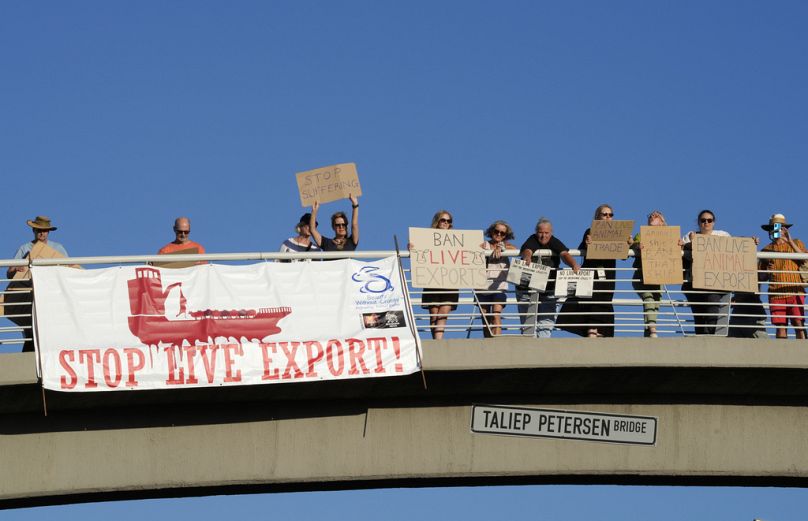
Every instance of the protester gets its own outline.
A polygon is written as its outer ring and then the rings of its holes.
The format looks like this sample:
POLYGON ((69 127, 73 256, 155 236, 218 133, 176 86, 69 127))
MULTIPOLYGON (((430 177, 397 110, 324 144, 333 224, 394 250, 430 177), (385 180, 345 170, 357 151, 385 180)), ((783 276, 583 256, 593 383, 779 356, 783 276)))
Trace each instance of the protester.
MULTIPOLYGON (((205 248, 200 244, 191 240, 189 236, 191 232, 191 225, 189 217, 178 217, 174 223, 173 230, 175 234, 175 240, 162 247, 157 253, 163 255, 165 254, 192 253, 205 254, 205 248)), ((205 264, 207 261, 198 261, 197 264, 205 264)))
MULTIPOLYGON (((19 316, 10 316, 9 320, 24 328, 23 337, 32 336, 23 342, 23 352, 31 352, 35 350, 33 339, 32 321, 31 317, 32 309, 31 301, 33 297, 30 277, 24 277, 13 281, 9 284, 5 298, 6 307, 4 311, 5 315, 21 315, 19 316)), ((63 256, 68 258, 68 253, 60 243, 49 239, 50 232, 58 230, 47 216, 38 216, 33 220, 27 220, 26 224, 32 229, 34 239, 20 246, 15 254, 13 259, 22 259, 30 257, 32 251, 38 243, 48 246, 63 256)), ((28 266, 18 266, 7 268, 7 278, 12 280, 17 273, 24 273, 28 271, 28 266)))
MULTIPOLYGON (((318 247, 312 243, 311 229, 310 227, 311 213, 304 213, 301 217, 295 228, 297 235, 289 238, 283 242, 280 248, 280 252, 285 253, 299 253, 315 251, 319 251, 318 247)), ((292 259, 295 260, 304 260, 302 259, 292 259)))
MULTIPOLYGON (((589 299, 582 299, 578 297, 569 297, 562 307, 557 323, 560 328, 571 333, 592 338, 599 337, 614 337, 614 310, 612 302, 614 294, 616 278, 616 261, 612 259, 586 259, 581 267, 593 270, 595 278, 593 285, 593 297, 589 299)), ((594 220, 612 220, 614 216, 612 206, 603 203, 595 211, 594 220)), ((590 228, 585 231, 578 249, 586 249, 591 243, 590 228)), ((630 245, 632 240, 629 235, 626 240, 630 245)))
POLYGON ((483 249, 492 251, 490 256, 486 257, 486 264, 487 276, 489 285, 486 290, 476 292, 483 317, 483 333, 486 338, 501 335, 501 314, 506 304, 507 277, 510 260, 502 254, 506 249, 515 249, 515 246, 507 241, 515 238, 511 226, 503 220, 497 220, 488 227, 485 234, 490 240, 482 244, 483 249))
MULTIPOLYGON (((635 254, 635 260, 633 266, 636 270, 633 277, 632 284, 643 302, 644 334, 645 337, 655 338, 658 336, 657 329, 657 319, 660 306, 662 287, 658 285, 648 285, 643 283, 642 270, 642 245, 640 233, 635 235, 632 246, 635 254)), ((647 216, 647 224, 650 226, 667 226, 664 215, 659 210, 654 210, 647 216)), ((684 243, 681 239, 679 243, 680 248, 684 243)))
MULTIPOLYGON (((731 292, 721 292, 715 293, 702 290, 694 290, 692 283, 692 256, 684 258, 687 270, 686 279, 682 286, 682 290, 691 308, 695 327, 695 335, 713 335, 726 336, 728 332, 728 327, 731 298, 731 292)), ((686 250, 692 251, 692 241, 696 234, 720 236, 731 236, 728 232, 715 229, 716 218, 714 212, 704 209, 697 216, 698 231, 691 231, 681 239, 686 250)))
POLYGON ((340 211, 335 213, 331 216, 331 225, 335 235, 333 239, 321 236, 317 228, 317 215, 320 205, 318 201, 314 202, 309 220, 310 226, 310 232, 315 244, 324 251, 355 251, 359 243, 359 234, 358 211, 359 206, 357 198, 352 195, 348 195, 352 205, 351 234, 348 236, 348 220, 346 214, 340 211))
MULTIPOLYGON (((455 290, 424 288, 422 295, 422 308, 429 311, 430 329, 433 339, 439 339, 443 338, 446 323, 450 312, 457 309, 459 298, 459 291, 455 290)), ((445 210, 440 210, 434 214, 430 228, 446 230, 453 228, 453 219, 451 214, 445 210)))
POLYGON ((579 265, 569 253, 567 247, 553 235, 553 226, 549 219, 543 217, 536 223, 535 232, 522 245, 520 249, 520 255, 523 261, 537 263, 551 268, 547 284, 543 293, 533 290, 526 286, 517 286, 516 290, 520 319, 523 326, 522 333, 532 337, 549 338, 556 321, 560 304, 554 293, 556 271, 559 267, 561 259, 577 273, 579 269, 579 265), (541 250, 549 250, 551 255, 543 255, 541 250))
MULTIPOLYGON (((788 338, 788 323, 792 325, 797 339, 806 339, 806 333, 804 327, 803 309, 805 301, 803 284, 801 279, 799 261, 788 259, 760 259, 758 269, 767 271, 769 283, 768 289, 771 319, 772 323, 776 328, 776 337, 782 339, 788 338)), ((787 222, 784 214, 773 214, 766 225, 760 226, 768 232, 771 243, 763 248, 762 252, 797 253, 806 253, 806 248, 802 241, 791 236, 789 228, 793 225, 787 222)))

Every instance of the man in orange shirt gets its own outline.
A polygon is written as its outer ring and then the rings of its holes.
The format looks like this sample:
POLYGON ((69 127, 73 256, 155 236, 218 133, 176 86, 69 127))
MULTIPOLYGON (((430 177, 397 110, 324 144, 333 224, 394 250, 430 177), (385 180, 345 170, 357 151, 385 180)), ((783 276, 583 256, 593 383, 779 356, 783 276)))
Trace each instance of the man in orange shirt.
MULTIPOLYGON (((190 254, 195 253, 204 254, 205 250, 202 245, 189 239, 189 235, 191 230, 190 223, 190 219, 186 217, 180 217, 175 220, 173 229, 175 234, 175 240, 167 244, 158 251, 158 254, 172 254, 186 253, 190 254)), ((198 264, 204 264, 206 261, 199 261, 198 264)))
MULTIPOLYGON (((769 296, 771 320, 776 329, 776 338, 787 338, 789 321, 793 327, 797 339, 806 339, 806 333, 804 327, 803 308, 805 299, 803 286, 800 274, 799 261, 788 259, 770 259, 759 261, 759 270, 766 271, 769 276, 769 296)), ((765 252, 796 253, 805 253, 806 249, 804 244, 798 239, 794 239, 789 232, 790 225, 783 214, 773 214, 768 224, 760 226, 768 232, 772 242, 761 250, 765 252)))

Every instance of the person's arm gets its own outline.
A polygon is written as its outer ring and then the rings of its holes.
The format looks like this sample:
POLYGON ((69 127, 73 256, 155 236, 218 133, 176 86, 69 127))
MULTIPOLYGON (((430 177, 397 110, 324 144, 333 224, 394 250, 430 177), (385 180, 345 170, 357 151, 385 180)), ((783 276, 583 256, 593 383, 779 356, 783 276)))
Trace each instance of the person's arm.
POLYGON ((309 225, 310 227, 311 236, 315 243, 318 247, 322 248, 322 237, 317 228, 317 215, 319 208, 319 202, 315 200, 313 203, 312 208, 309 225))
POLYGON ((575 273, 578 273, 580 267, 571 254, 569 254, 569 251, 563 251, 560 255, 561 259, 569 266, 572 268, 575 273))
POLYGON ((529 249, 530 248, 525 248, 520 252, 522 260, 526 263, 528 263, 532 262, 533 250, 529 249))
POLYGON ((358 212, 359 206, 357 198, 351 194, 349 196, 352 206, 352 214, 351 235, 354 243, 357 247, 359 243, 359 235, 358 212))

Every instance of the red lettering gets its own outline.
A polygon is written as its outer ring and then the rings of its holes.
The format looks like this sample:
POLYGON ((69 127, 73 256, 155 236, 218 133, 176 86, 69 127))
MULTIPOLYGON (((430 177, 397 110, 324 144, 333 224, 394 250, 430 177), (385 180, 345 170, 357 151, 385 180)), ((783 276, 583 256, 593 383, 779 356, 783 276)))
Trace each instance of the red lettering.
POLYGON ((197 346, 193 345, 183 346, 183 350, 185 354, 185 358, 187 370, 186 384, 197 384, 198 380, 195 375, 195 358, 197 351, 197 346))
POLYGON ((326 349, 326 357, 329 370, 333 376, 340 376, 344 370, 345 364, 342 344, 337 340, 329 340, 326 349), (335 366, 335 356, 337 361, 338 366, 335 366))
POLYGON ((263 366, 263 371, 262 380, 275 380, 279 379, 279 368, 271 368, 272 363, 272 359, 268 350, 271 348, 273 354, 277 352, 277 345, 273 342, 269 343, 258 343, 262 350, 263 366))
POLYGON ((79 350, 79 363, 86 363, 87 371, 87 383, 85 384, 85 388, 96 388, 99 386, 95 381, 94 363, 99 363, 101 358, 99 349, 85 349, 83 350, 79 350))
POLYGON ((233 367, 235 360, 231 357, 234 353, 239 356, 243 356, 243 350, 241 344, 228 344, 221 346, 224 350, 225 374, 224 382, 240 382, 242 378, 240 370, 233 371, 233 367))
POLYGON ((363 341, 351 338, 346 340, 348 344, 350 367, 349 374, 354 375, 359 374, 359 370, 357 368, 357 362, 362 371, 362 374, 370 374, 363 360, 363 354, 365 350, 365 345, 363 341))
POLYGON ((207 344, 200 347, 200 352, 205 370, 208 383, 213 383, 215 376, 216 357, 219 346, 217 345, 209 345, 207 344))
POLYGON ((122 365, 120 356, 116 348, 109 348, 104 352, 103 359, 103 366, 104 380, 107 386, 111 388, 115 388, 120 384, 122 377, 122 365), (110 370, 113 365, 115 366, 114 375, 110 370))
MULTIPOLYGON (((399 360, 401 359, 401 351, 400 346, 399 337, 395 336, 391 338, 394 352, 396 359, 399 360)), ((393 366, 396 372, 403 372, 403 366, 401 363, 397 363, 393 366)))
POLYGON ((127 358, 127 368, 128 378, 125 385, 128 387, 135 387, 138 385, 135 378, 135 372, 141 370, 145 365, 145 356, 138 348, 125 348, 124 352, 127 358), (135 355, 137 356, 139 362, 135 363, 135 355))
POLYGON ((297 378, 301 378, 303 375, 295 360, 297 350, 300 345, 300 342, 278 342, 287 360, 286 367, 282 376, 283 379, 297 378), (294 376, 292 376, 292 370, 294 370, 294 376), (290 345, 290 349, 286 347, 290 345))
POLYGON ((383 363, 382 350, 387 347, 387 339, 382 337, 377 338, 368 338, 367 341, 370 348, 374 350, 375 354, 376 362, 376 366, 375 373, 380 374, 385 373, 385 369, 383 363))
POLYGON ((167 355, 169 377, 166 381, 166 385, 181 385, 185 383, 184 378, 184 369, 177 364, 175 352, 180 350, 175 346, 171 346, 164 349, 167 355))
POLYGON ((448 254, 450 258, 454 264, 457 264, 458 258, 463 253, 459 250, 454 250, 456 251, 449 251, 448 254))
POLYGON ((76 385, 78 381, 77 375, 75 371, 69 363, 74 361, 75 352, 67 350, 62 350, 59 354, 59 361, 61 366, 67 374, 60 377, 60 385, 62 389, 73 389, 76 385))
POLYGON ((307 341, 305 343, 307 358, 307 369, 306 377, 311 378, 317 378, 317 373, 315 369, 315 364, 323 359, 324 353, 322 345, 316 341, 307 341), (316 351, 316 355, 312 353, 316 351))

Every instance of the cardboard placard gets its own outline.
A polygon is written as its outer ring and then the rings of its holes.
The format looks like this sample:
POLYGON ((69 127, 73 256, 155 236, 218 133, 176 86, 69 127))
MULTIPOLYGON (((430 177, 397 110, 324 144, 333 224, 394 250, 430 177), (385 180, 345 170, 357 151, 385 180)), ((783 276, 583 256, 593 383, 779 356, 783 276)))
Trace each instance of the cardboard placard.
POLYGON ((629 244, 628 240, 631 236, 634 224, 634 220, 593 220, 590 228, 591 242, 587 247, 586 254, 586 259, 628 259, 629 244))
POLYGON ((314 201, 325 203, 347 198, 351 195, 358 197, 362 195, 361 188, 355 163, 344 163, 319 168, 302 172, 296 174, 302 207, 311 207, 314 201))
POLYGON ((680 226, 641 226, 640 237, 641 242, 642 278, 644 284, 652 285, 673 284, 683 284, 683 270, 681 249, 679 245, 680 231, 680 226))
POLYGON ((692 241, 692 284, 695 289, 701 289, 719 291, 746 292, 756 292, 758 288, 756 252, 756 246, 752 238, 731 237, 711 235, 695 234, 692 241))
POLYGON ((559 269, 556 273, 555 297, 564 297, 572 295, 579 297, 593 297, 594 270, 586 269, 580 269, 577 274, 571 269, 559 269))
POLYGON ((536 263, 527 263, 520 259, 514 259, 509 268, 508 275, 506 281, 518 286, 528 287, 541 292, 545 292, 549 278, 551 267, 536 263))
MULTIPOLYGON (((196 265, 200 261, 168 261, 166 262, 153 262, 152 265, 156 267, 177 269, 175 268, 184 268, 196 265)), ((200 253, 197 247, 192 247, 185 249, 179 250, 163 254, 161 255, 175 255, 196 254, 200 253)))
MULTIPOLYGON (((27 315, 31 313, 31 304, 21 304, 21 302, 31 302, 32 298, 32 287, 30 271, 26 265, 23 271, 18 271, 14 273, 12 280, 6 288, 6 292, 14 292, 1 296, 3 305, 0 308, 0 316, 11 315, 27 315)), ((42 242, 38 241, 32 245, 32 248, 25 258, 33 259, 64 258, 64 255, 55 249, 42 242)), ((30 319, 27 317, 15 317, 8 319, 18 325, 30 325, 30 319)))
POLYGON ((486 289, 488 285, 483 236, 482 230, 447 230, 431 228, 418 228, 410 227, 409 232, 409 241, 411 245, 410 256, 412 288, 457 289, 486 289))

